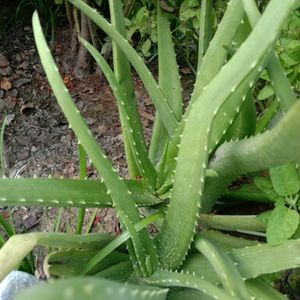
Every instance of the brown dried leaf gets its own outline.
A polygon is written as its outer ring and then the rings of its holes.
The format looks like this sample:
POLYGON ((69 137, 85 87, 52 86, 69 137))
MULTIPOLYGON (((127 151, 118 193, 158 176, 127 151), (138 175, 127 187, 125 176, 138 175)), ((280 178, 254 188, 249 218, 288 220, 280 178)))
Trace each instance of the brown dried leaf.
POLYGON ((5 77, 4 76, 1 80, 0 84, 0 88, 3 90, 6 90, 7 91, 12 88, 12 85, 9 79, 5 77))

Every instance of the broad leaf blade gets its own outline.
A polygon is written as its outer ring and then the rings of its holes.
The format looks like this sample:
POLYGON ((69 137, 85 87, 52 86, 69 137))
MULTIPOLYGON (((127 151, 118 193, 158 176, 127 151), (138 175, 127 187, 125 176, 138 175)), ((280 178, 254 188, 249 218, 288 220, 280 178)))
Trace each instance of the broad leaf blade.
POLYGON ((295 211, 287 208, 285 205, 281 204, 282 205, 277 205, 270 215, 268 219, 267 228, 266 235, 267 233, 267 241, 269 245, 273 246, 280 245, 288 239, 294 234, 298 227, 299 223, 299 214, 295 211))
POLYGON ((55 300, 59 299, 64 300, 70 299, 75 300, 89 299, 90 300, 118 300, 122 299, 131 300, 138 300, 142 299, 147 300, 162 300, 166 299, 168 289, 161 289, 152 287, 127 285, 111 281, 93 278, 80 278, 63 280, 46 284, 40 284, 30 289, 26 290, 17 297, 16 300, 30 300, 34 299, 55 300))

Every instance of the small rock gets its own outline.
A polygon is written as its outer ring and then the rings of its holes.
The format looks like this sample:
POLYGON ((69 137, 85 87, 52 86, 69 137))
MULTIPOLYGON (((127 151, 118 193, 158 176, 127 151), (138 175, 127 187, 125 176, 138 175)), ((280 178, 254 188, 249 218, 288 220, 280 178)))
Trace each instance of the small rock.
POLYGON ((7 90, 11 89, 12 85, 9 79, 5 77, 4 76, 1 80, 0 84, 0 88, 7 91, 7 90))
POLYGON ((19 271, 13 271, 1 282, 0 287, 0 300, 10 300, 14 299, 16 295, 26 288, 31 287, 39 282, 39 280, 35 277, 27 273, 19 271))
POLYGON ((14 86, 17 88, 21 87, 21 86, 30 82, 31 82, 31 79, 29 78, 21 78, 19 79, 14 82, 14 86))
POLYGON ((15 118, 15 114, 8 114, 6 119, 7 121, 7 125, 11 125, 10 124, 15 118))
POLYGON ((3 98, 4 94, 4 91, 2 90, 0 90, 0 98, 3 98))
POLYGON ((17 157, 19 161, 25 160, 29 158, 29 149, 27 149, 17 154, 17 157))
POLYGON ((30 142, 28 138, 24 136, 20 136, 22 135, 18 136, 15 136, 16 141, 21 145, 23 146, 27 146, 29 143, 30 142))
POLYGON ((0 75, 6 76, 10 76, 12 73, 12 68, 9 66, 8 66, 4 68, 0 68, 0 75))
POLYGON ((20 63, 22 59, 20 54, 18 53, 17 52, 15 59, 16 57, 16 61, 20 63))
POLYGON ((18 94, 18 91, 16 89, 12 89, 10 90, 5 93, 5 97, 7 97, 16 98, 18 94))
POLYGON ((106 126, 104 124, 100 124, 102 125, 99 125, 96 132, 97 132, 98 136, 100 136, 104 134, 107 130, 106 126))
POLYGON ((95 124, 96 120, 96 119, 88 117, 86 120, 88 126, 89 124, 89 126, 95 124))
POLYGON ((0 53, 0 68, 7 68, 5 67, 9 66, 9 62, 8 60, 4 55, 0 53))
POLYGON ((18 65, 17 69, 24 69, 24 70, 28 69, 29 65, 29 62, 27 61, 22 62, 20 65, 18 65))
POLYGON ((38 149, 34 146, 31 147, 31 152, 36 152, 37 150, 38 149))

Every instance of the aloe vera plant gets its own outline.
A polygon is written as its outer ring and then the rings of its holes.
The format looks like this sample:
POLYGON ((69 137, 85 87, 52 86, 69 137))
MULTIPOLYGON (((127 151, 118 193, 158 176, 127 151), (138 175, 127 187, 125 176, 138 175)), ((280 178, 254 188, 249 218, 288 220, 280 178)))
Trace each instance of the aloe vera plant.
MULTIPOLYGON (((114 55, 113 69, 93 46, 82 38, 79 39, 91 54, 107 78, 117 100, 131 180, 125 180, 120 177, 86 125, 64 85, 43 35, 37 13, 33 17, 33 26, 36 45, 48 79, 59 104, 76 136, 84 154, 88 156, 101 176, 98 180, 36 179, 0 179, 0 205, 26 205, 72 207, 114 207, 124 231, 118 238, 97 234, 82 235, 78 234, 34 233, 12 236, 0 249, 0 281, 38 244, 55 249, 45 259, 44 268, 48 277, 61 278, 89 275, 93 279, 73 278, 39 286, 20 295, 21 299, 39 298, 44 293, 47 299, 103 299, 108 297, 112 299, 284 299, 283 295, 261 280, 264 275, 300 266, 300 241, 296 236, 272 246, 265 243, 226 235, 219 230, 240 231, 264 236, 268 226, 254 215, 242 216, 210 215, 217 200, 223 196, 247 199, 250 193, 229 193, 226 188, 240 174, 254 174, 258 171, 270 169, 273 180, 278 167, 287 164, 292 171, 295 188, 293 194, 300 193, 296 164, 300 162, 299 122, 300 106, 273 50, 283 24, 296 4, 296 0, 271 0, 264 13, 260 15, 254 0, 231 0, 214 36, 212 36, 212 1, 202 1, 201 24, 199 39, 199 53, 196 82, 187 108, 183 111, 181 84, 167 13, 157 4, 159 79, 158 84, 148 68, 126 39, 122 11, 122 2, 118 0, 110 1, 111 23, 81 0, 68 1, 84 13, 112 39, 114 55), (275 127, 260 134, 254 135, 256 124, 252 91, 264 69, 268 72, 282 115, 275 127), (148 151, 139 118, 130 69, 130 64, 135 68, 151 98, 156 109, 156 115, 151 143, 148 151), (145 227, 154 222, 158 234, 150 235, 145 227), (147 217, 142 218, 139 207, 146 207, 147 217), (136 180, 135 176, 142 176, 142 180, 136 180)), ((256 188, 254 200, 263 198, 256 188)))

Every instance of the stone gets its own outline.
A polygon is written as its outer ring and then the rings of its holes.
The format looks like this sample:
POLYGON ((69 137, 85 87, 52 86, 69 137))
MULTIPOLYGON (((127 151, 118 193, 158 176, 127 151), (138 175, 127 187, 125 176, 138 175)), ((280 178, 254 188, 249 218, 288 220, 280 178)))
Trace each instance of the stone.
POLYGON ((14 87, 18 88, 24 85, 25 84, 26 84, 31 82, 31 78, 19 78, 21 79, 16 79, 18 80, 14 81, 14 87))
POLYGON ((8 60, 4 55, 0 53, 0 68, 7 68, 5 67, 9 66, 9 62, 8 60))
POLYGON ((24 272, 18 271, 13 271, 1 282, 0 287, 0 300, 11 300, 23 290, 39 283, 39 280, 35 277, 34 276, 24 272))
POLYGON ((0 75, 4 76, 8 76, 12 75, 12 68, 9 66, 8 66, 4 68, 0 68, 0 75))
POLYGON ((12 89, 10 90, 5 93, 5 97, 7 97, 16 98, 18 94, 18 91, 16 89, 12 89))

